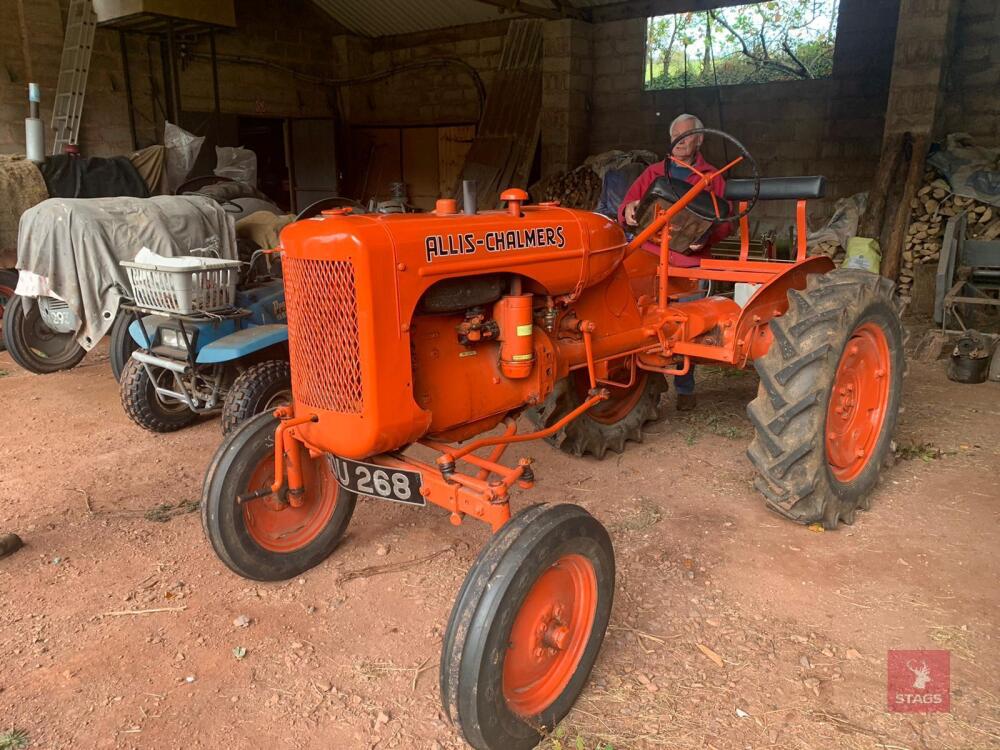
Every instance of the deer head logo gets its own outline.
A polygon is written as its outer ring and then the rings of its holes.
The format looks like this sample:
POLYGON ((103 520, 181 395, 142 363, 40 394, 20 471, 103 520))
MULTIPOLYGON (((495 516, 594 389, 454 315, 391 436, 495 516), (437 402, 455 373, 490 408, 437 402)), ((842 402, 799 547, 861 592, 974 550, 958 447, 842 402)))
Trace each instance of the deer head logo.
POLYGON ((931 680, 930 671, 925 660, 919 667, 915 667, 912 660, 907 662, 907 667, 915 676, 914 682, 912 688, 921 690, 924 689, 931 680))

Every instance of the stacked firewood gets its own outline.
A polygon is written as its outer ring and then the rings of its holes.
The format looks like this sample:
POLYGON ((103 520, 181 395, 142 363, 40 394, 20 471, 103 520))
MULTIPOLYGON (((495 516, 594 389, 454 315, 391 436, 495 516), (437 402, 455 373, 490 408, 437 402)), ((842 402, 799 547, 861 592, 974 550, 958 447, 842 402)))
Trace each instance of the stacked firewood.
POLYGON ((809 247, 808 251, 808 255, 812 256, 819 255, 825 255, 833 259, 836 265, 840 266, 846 255, 845 248, 838 242, 834 240, 825 240, 809 247))
POLYGON ((545 182, 540 200, 549 201, 559 201, 563 206, 580 209, 591 210, 597 206, 601 194, 602 180, 589 166, 584 165, 577 168, 553 177, 545 182))
POLYGON ((947 182, 931 169, 927 169, 924 175, 924 183, 911 203, 910 223, 906 235, 898 284, 900 297, 905 303, 910 301, 916 265, 936 263, 940 256, 945 228, 949 218, 963 213, 967 215, 966 237, 970 239, 994 239, 1000 235, 1000 211, 974 199, 953 194, 947 182))

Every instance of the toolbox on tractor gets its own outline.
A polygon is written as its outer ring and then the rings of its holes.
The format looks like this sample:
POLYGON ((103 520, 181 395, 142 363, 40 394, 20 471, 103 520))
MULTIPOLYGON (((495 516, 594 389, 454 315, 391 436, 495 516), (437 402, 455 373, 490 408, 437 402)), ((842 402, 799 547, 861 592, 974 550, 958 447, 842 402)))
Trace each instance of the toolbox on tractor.
POLYGON ((482 549, 456 598, 443 644, 439 686, 446 711, 472 746, 489 750, 530 748, 566 714, 582 690, 605 635, 614 590, 615 566, 610 536, 598 520, 577 505, 534 505, 514 515, 509 504, 514 490, 531 490, 538 476, 530 456, 504 461, 506 449, 531 440, 554 438, 568 453, 603 455, 641 437, 644 424, 657 416, 666 375, 686 373, 696 361, 757 369, 761 388, 747 410, 757 432, 748 451, 767 505, 790 520, 834 527, 867 506, 895 426, 903 367, 901 328, 889 281, 861 271, 835 269, 827 257, 806 258, 803 230, 794 261, 750 261, 747 215, 757 200, 774 196, 799 200, 798 222, 805 226, 805 199, 820 194, 822 181, 760 181, 754 160, 733 137, 698 128, 680 138, 711 132, 730 140, 740 155, 716 173, 702 173, 651 215, 631 241, 606 217, 553 204, 529 205, 522 189, 502 192, 506 210, 459 213, 452 200, 440 200, 435 212, 417 215, 354 215, 342 209, 287 226, 280 237, 287 294, 292 403, 247 421, 223 442, 205 474, 202 508, 203 527, 217 555, 236 573, 255 580, 288 579, 324 560, 342 539, 359 494, 411 504, 440 506, 455 525, 470 517, 486 522, 495 533, 482 549), (737 260, 706 260, 692 269, 667 265, 673 220, 685 210, 708 222, 738 221, 742 248, 737 260), (753 283, 758 289, 742 306, 724 295, 682 302, 705 280, 753 283), (736 205, 704 192, 715 176, 743 163, 752 179, 729 182, 736 205), (531 415, 534 428, 519 433, 517 417, 531 415), (660 257, 640 249, 657 236, 660 257))

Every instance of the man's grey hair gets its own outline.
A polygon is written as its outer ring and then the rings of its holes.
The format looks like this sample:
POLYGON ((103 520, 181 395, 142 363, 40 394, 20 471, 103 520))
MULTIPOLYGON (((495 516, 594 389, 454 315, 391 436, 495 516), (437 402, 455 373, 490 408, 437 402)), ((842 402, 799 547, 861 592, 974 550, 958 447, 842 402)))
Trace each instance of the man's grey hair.
POLYGON ((696 116, 688 113, 684 113, 676 117, 671 123, 668 131, 671 138, 673 138, 674 128, 681 123, 689 120, 693 121, 694 128, 699 129, 705 127, 701 120, 696 116))

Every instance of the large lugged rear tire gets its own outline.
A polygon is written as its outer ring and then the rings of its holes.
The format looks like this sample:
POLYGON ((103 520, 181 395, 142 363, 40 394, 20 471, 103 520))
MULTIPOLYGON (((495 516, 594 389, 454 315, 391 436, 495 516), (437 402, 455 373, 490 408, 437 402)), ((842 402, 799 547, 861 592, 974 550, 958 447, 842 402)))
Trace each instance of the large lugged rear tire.
POLYGON ((870 494, 889 455, 900 404, 905 365, 902 326, 892 298, 893 282, 877 275, 854 269, 839 269, 826 274, 809 276, 805 291, 790 290, 788 313, 769 322, 774 340, 769 352, 754 363, 760 378, 759 393, 746 409, 757 433, 747 453, 758 474, 755 483, 769 507, 788 519, 805 524, 820 522, 827 529, 835 529, 839 521, 852 524, 856 510, 870 508, 870 494))
MULTIPOLYGON (((547 440, 560 449, 575 456, 582 456, 588 453, 602 460, 609 449, 619 454, 623 452, 626 441, 643 442, 643 427, 649 422, 659 419, 661 415, 659 405, 661 394, 668 389, 664 376, 639 370, 633 387, 625 389, 610 387, 611 399, 596 405, 547 440)), ((586 370, 577 370, 558 383, 542 407, 528 411, 529 418, 540 427, 549 427, 585 401, 589 383, 586 370)))
POLYGON ((226 566, 239 575, 252 580, 274 581, 292 578, 319 564, 330 555, 342 539, 354 511, 357 495, 340 487, 334 477, 327 457, 310 458, 307 450, 302 450, 304 493, 302 506, 277 508, 271 496, 255 498, 241 504, 236 499, 270 486, 274 480, 274 435, 279 422, 272 414, 260 414, 241 425, 223 441, 207 470, 203 488, 202 509, 203 528, 215 552, 226 566))
POLYGON ((25 370, 37 374, 48 374, 73 368, 85 357, 87 351, 76 342, 74 333, 57 333, 46 326, 36 300, 26 308, 24 298, 15 294, 6 303, 3 310, 3 334, 4 343, 12 359, 25 370))
POLYGON ((440 690, 446 712, 461 730, 467 742, 478 750, 529 750, 567 714, 584 687, 602 644, 611 612, 615 577, 614 553, 609 535, 599 522, 578 505, 533 506, 517 515, 486 543, 469 572, 454 604, 442 646, 440 690))

